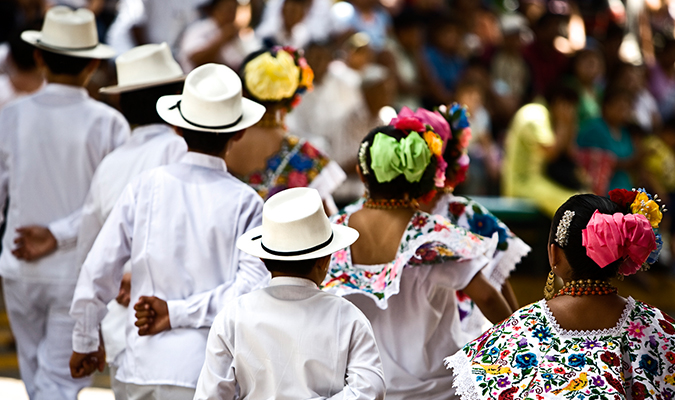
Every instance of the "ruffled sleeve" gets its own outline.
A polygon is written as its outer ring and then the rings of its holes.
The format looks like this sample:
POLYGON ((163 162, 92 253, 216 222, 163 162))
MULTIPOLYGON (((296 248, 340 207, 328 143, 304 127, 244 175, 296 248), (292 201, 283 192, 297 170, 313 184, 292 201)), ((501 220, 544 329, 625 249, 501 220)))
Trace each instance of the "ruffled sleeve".
MULTIPOLYGON (((362 294, 372 298, 381 309, 387 309, 387 299, 398 293, 403 268, 448 263, 450 269, 454 262, 476 261, 482 259, 483 265, 487 264, 489 256, 494 253, 497 245, 497 235, 487 238, 475 235, 465 229, 457 227, 441 216, 433 215, 418 211, 414 215, 404 233, 395 259, 387 264, 363 266, 353 264, 349 248, 341 250, 333 254, 328 274, 323 284, 324 289, 337 295, 362 294)), ((362 202, 350 206, 333 217, 334 223, 348 225, 348 217, 362 207, 362 202)))

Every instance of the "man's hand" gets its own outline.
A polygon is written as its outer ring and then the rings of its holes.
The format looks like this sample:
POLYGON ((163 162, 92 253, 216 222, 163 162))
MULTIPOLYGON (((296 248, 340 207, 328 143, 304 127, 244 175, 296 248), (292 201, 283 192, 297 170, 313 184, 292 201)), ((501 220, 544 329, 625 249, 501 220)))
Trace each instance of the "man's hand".
POLYGON ((154 296, 148 297, 142 295, 134 306, 136 320, 135 324, 138 328, 139 336, 152 335, 171 329, 167 302, 154 296))
POLYGON ((74 378, 81 378, 90 375, 96 370, 103 372, 105 365, 105 359, 106 359, 104 346, 100 345, 98 351, 86 354, 75 352, 72 354, 69 365, 70 365, 71 376, 74 378))
POLYGON ((47 227, 39 226, 27 226, 16 229, 18 236, 13 240, 17 247, 11 252, 16 258, 31 261, 41 258, 55 251, 57 247, 57 241, 51 232, 47 227))
POLYGON ((125 307, 128 307, 130 302, 131 276, 131 273, 125 273, 123 276, 118 294, 116 300, 119 304, 125 307))

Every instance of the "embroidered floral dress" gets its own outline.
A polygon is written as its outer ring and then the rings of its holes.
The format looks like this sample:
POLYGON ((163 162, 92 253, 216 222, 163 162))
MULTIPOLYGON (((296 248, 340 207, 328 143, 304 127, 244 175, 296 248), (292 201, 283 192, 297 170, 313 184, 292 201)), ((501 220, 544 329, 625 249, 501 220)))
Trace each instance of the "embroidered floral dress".
POLYGON ((346 178, 344 171, 335 163, 308 142, 288 134, 282 141, 281 149, 267 160, 267 168, 263 171, 257 171, 245 176, 236 176, 241 180, 249 185, 265 200, 277 193, 288 188, 299 187, 308 187, 317 189, 324 200, 331 207, 335 207, 331 194, 346 178))
POLYGON ((559 326, 544 300, 520 309, 509 318, 446 359, 447 366, 452 369, 456 380, 455 385, 462 400, 494 399, 498 400, 517 399, 582 399, 586 400, 617 399, 657 399, 662 400, 673 399, 675 395, 675 321, 659 310, 644 303, 629 298, 623 313, 615 328, 595 331, 566 331, 559 326))
MULTIPOLYGON (((438 199, 432 213, 446 217, 449 221, 476 234, 489 237, 497 232, 499 243, 490 263, 482 272, 494 287, 499 290, 521 259, 530 252, 531 248, 519 238, 500 220, 493 215, 483 206, 472 199, 451 194, 445 194, 438 199)), ((487 326, 492 326, 469 297, 458 290, 458 305, 463 329, 474 338, 483 333, 487 326)))
MULTIPOLYGON (((323 284, 324 290, 346 297, 361 309, 371 322, 381 356, 386 379, 388 400, 423 398, 427 400, 446 399, 452 388, 452 378, 443 367, 443 358, 448 347, 458 349, 471 339, 460 327, 455 291, 464 288, 487 264, 497 245, 497 238, 484 238, 452 224, 444 217, 417 211, 412 217, 402 237, 395 259, 388 263, 376 265, 359 265, 352 262, 350 248, 333 253, 327 277, 323 284)), ((347 225, 351 214, 361 209, 363 201, 358 201, 333 217, 333 223, 347 225)))

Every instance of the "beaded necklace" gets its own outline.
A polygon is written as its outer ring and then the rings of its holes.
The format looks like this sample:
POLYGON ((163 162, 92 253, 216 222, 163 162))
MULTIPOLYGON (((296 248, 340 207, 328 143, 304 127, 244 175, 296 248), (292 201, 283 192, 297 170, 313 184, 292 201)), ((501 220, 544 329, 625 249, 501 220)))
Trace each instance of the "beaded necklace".
POLYGON ((377 199, 367 198, 363 205, 364 208, 377 209, 387 209, 418 208, 418 204, 416 200, 396 199, 377 199))
POLYGON ((586 295, 607 295, 617 293, 618 289, 606 281, 586 279, 588 280, 569 281, 555 294, 554 298, 563 295, 577 296, 586 295))

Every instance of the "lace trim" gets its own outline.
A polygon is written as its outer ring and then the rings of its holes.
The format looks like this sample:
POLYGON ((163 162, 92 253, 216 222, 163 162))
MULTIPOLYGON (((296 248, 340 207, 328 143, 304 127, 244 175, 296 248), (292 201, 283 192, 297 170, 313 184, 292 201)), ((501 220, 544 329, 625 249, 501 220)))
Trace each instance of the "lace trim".
POLYGON ((472 371, 472 367, 464 353, 460 350, 455 354, 444 359, 444 363, 447 369, 452 369, 454 377, 453 382, 453 387, 457 389, 457 393, 461 400, 480 400, 480 396, 475 386, 472 371))
POLYGON ((560 336, 571 337, 582 337, 605 336, 609 335, 614 336, 619 335, 621 330, 629 315, 633 310, 635 306, 635 301, 632 297, 628 297, 626 305, 621 316, 616 325, 612 328, 597 330, 567 330, 562 328, 554 317, 545 300, 540 300, 539 304, 546 318, 551 324, 553 326, 553 330, 560 336))
POLYGON ((506 239, 509 245, 505 251, 497 251, 497 254, 501 253, 501 258, 487 279, 501 290, 501 287, 519 262, 531 251, 531 247, 519 238, 516 237, 506 239))

